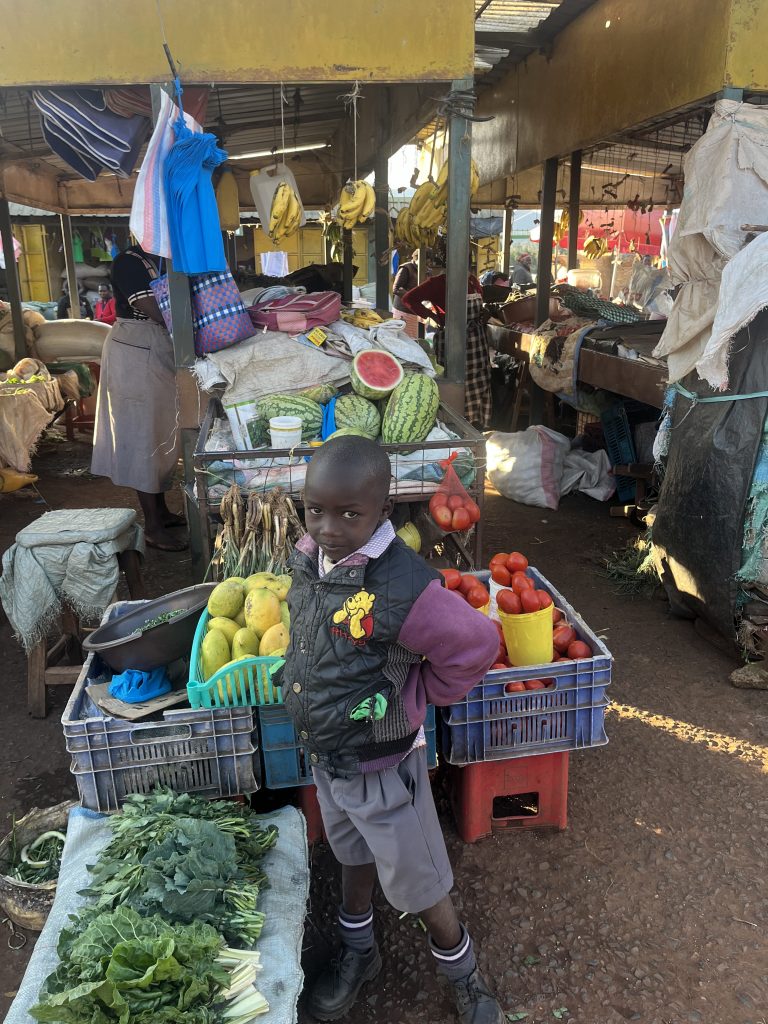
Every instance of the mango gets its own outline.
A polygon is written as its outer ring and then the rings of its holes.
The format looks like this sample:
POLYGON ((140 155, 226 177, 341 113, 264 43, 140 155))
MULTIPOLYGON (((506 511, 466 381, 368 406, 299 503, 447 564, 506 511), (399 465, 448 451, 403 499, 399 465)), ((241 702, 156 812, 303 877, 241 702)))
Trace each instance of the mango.
POLYGON ((290 588, 291 582, 291 577, 286 575, 278 576, 272 573, 263 572, 254 574, 246 579, 245 584, 245 589, 248 594, 255 589, 266 589, 271 591, 277 596, 279 600, 284 600, 290 588))
POLYGON ((262 636, 259 646, 259 656, 268 656, 281 649, 286 650, 289 641, 288 632, 284 625, 280 622, 269 628, 262 636))
POLYGON ((281 623, 288 632, 290 628, 290 612, 287 604, 284 600, 280 605, 281 623))
POLYGON ((259 655, 259 637, 250 629, 246 627, 238 630, 234 637, 232 644, 232 655, 234 659, 238 659, 253 656, 259 655))
MULTIPOLYGON (((227 672, 224 678, 219 680, 217 686, 218 693, 221 703, 228 706, 236 706, 237 700, 244 696, 242 692, 243 688, 241 684, 240 675, 237 671, 227 672)), ((240 659, 236 658, 228 662, 223 668, 237 665, 240 659)))
POLYGON ((244 609, 243 607, 234 620, 238 625, 238 626, 242 628, 246 626, 244 609))
POLYGON ((280 602, 277 597, 271 590, 263 589, 254 589, 249 592, 245 601, 245 617, 247 625, 260 639, 269 628, 281 621, 280 602))
POLYGON ((230 661, 230 650, 226 635, 217 628, 208 632, 203 640, 201 652, 202 669, 204 677, 207 680, 230 661))
POLYGON ((236 622, 231 619, 219 616, 214 618, 209 618, 207 626, 208 631, 215 629, 220 630, 226 637, 229 645, 232 646, 235 635, 241 627, 236 622))
POLYGON ((215 587, 208 600, 208 612, 213 617, 222 617, 230 619, 234 619, 244 605, 244 593, 243 586, 237 582, 225 581, 215 587))
POLYGON ((244 587, 245 579, 241 577, 234 576, 226 578, 226 582, 231 582, 229 583, 235 582, 244 587))

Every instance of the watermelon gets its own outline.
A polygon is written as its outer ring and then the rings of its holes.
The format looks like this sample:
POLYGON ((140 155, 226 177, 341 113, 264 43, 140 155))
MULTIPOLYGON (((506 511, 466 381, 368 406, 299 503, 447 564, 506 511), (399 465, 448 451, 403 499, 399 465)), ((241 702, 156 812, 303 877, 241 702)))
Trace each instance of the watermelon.
POLYGON ((433 379, 421 374, 409 374, 395 389, 389 399, 385 413, 382 419, 382 440, 388 444, 423 442, 434 426, 439 404, 438 386, 433 379))
POLYGON ((327 441, 339 437, 351 436, 364 437, 367 439, 372 440, 369 436, 361 432, 360 427, 346 426, 338 429, 325 439, 327 441))
POLYGON ((354 356, 350 376, 353 390, 363 398, 375 400, 387 397, 403 380, 404 372, 398 360, 388 352, 381 350, 365 350, 354 356))
POLYGON ((371 402, 355 394, 351 394, 339 397, 334 405, 336 428, 352 427, 358 429, 359 433, 374 439, 378 437, 380 430, 381 418, 377 407, 371 402))
POLYGON ((326 383, 307 388, 299 392, 299 397, 307 398, 323 405, 336 395, 338 389, 332 384, 326 383))
POLYGON ((283 416, 296 416, 302 419, 302 440, 308 440, 316 437, 321 430, 323 414, 321 406, 313 400, 298 395, 274 394, 259 399, 257 408, 258 418, 268 422, 272 417, 283 416))

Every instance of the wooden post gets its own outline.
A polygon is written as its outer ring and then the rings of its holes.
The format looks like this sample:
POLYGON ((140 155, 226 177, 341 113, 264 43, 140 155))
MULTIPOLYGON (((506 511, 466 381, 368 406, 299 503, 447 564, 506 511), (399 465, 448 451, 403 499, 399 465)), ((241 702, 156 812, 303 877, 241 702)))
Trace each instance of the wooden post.
POLYGON ((538 255, 536 302, 536 326, 540 324, 549 317, 550 290, 552 281, 552 246, 554 234, 554 219, 556 200, 558 157, 546 159, 544 166, 542 193, 542 206, 540 214, 540 235, 538 255))
POLYGON ((571 153, 570 166, 570 175, 568 241, 568 269, 578 269, 578 228, 580 212, 580 200, 582 151, 578 150, 571 153))
POLYGON ((374 248, 375 258, 376 308, 380 310, 388 310, 390 305, 390 269, 389 244, 390 222, 389 214, 388 149, 384 144, 386 130, 389 125, 389 93, 387 87, 379 90, 377 109, 378 119, 378 146, 374 164, 374 174, 376 198, 376 207, 374 215, 374 248))
POLYGON ((510 272, 512 234, 514 219, 514 208, 505 206, 503 218, 502 239, 502 263, 501 270, 507 277, 510 272))
POLYGON ((21 295, 17 264, 15 258, 12 228, 10 216, 9 204, 6 198, 0 196, 0 232, 6 268, 5 272, 11 310, 15 352, 16 358, 18 362, 27 355, 26 339, 21 301, 21 295))
MULTIPOLYGON (((445 367, 452 408, 463 414, 466 358, 467 301, 470 232, 471 121, 453 111, 449 118, 449 178, 446 288, 445 367)), ((458 94, 472 92, 473 79, 454 80, 451 89, 452 97, 458 100, 458 94)))
POLYGON ((77 280, 70 215, 61 214, 60 219, 66 270, 70 301, 70 319, 81 319, 80 309, 79 289, 77 280))

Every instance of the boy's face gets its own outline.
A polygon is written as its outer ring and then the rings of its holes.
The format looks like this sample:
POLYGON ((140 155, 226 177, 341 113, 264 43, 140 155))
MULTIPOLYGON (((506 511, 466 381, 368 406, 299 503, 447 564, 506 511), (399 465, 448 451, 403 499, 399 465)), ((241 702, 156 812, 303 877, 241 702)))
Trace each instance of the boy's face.
POLYGON ((382 502, 377 496, 378 489, 369 483, 351 480, 337 472, 321 469, 307 475, 304 497, 307 530, 314 541, 322 548, 325 555, 335 563, 367 543, 377 528, 390 516, 393 506, 392 500, 387 498, 382 502))

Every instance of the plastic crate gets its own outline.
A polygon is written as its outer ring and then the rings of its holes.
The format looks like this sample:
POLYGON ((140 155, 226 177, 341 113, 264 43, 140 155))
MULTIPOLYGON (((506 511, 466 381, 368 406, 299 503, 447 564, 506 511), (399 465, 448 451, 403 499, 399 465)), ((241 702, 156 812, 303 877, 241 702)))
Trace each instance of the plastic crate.
MULTIPOLYGON (((263 764, 263 780, 266 788, 273 789, 311 785, 313 780, 309 759, 296 734, 292 720, 284 707, 271 707, 263 706, 258 708, 263 764)), ((431 769, 437 765, 435 709, 429 705, 424 725, 427 744, 428 765, 431 769)))
POLYGON ((592 658, 493 671, 461 701, 443 709, 443 749, 448 763, 458 765, 574 750, 602 745, 608 742, 604 727, 605 708, 609 705, 604 693, 611 680, 612 658, 610 652, 557 590, 533 567, 528 569, 538 588, 547 590, 581 639, 588 643, 595 653, 592 658), (530 679, 550 680, 554 685, 542 690, 506 694, 505 684, 530 679))
POLYGON ((240 659, 236 666, 225 666, 205 682, 201 662, 201 649, 210 616, 206 608, 202 613, 195 632, 190 659, 190 676, 187 688, 188 698, 193 709, 201 708, 212 709, 216 708, 249 707, 262 704, 282 704, 282 696, 279 689, 273 686, 271 673, 284 664, 283 658, 257 656, 240 659))
MULTIPOLYGON (((67 751, 72 755, 71 771, 76 781, 82 805, 97 812, 117 811, 128 794, 148 793, 158 786, 168 786, 176 791, 218 797, 246 794, 258 790, 257 736, 253 710, 248 708, 196 709, 167 709, 157 720, 132 722, 104 715, 86 693, 89 682, 105 682, 111 675, 96 654, 91 654, 86 661, 62 716, 62 724, 67 751)), ((104 621, 137 604, 141 602, 122 602, 108 607, 104 621)))
MULTIPOLYGON (((621 465, 627 465, 636 462, 635 450, 627 414, 623 403, 618 402, 601 414, 601 419, 606 447, 612 466, 621 465)), ((619 475, 615 476, 617 497, 622 501, 628 503, 634 501, 636 493, 636 483, 632 478, 619 475)))

